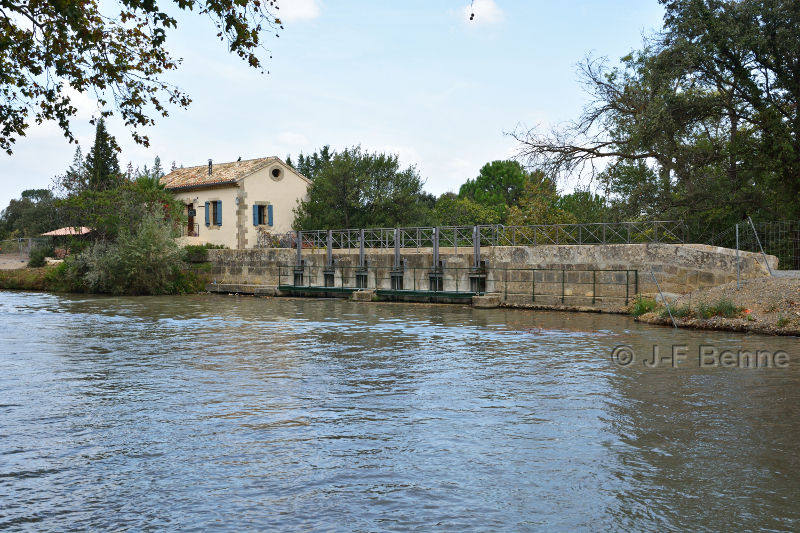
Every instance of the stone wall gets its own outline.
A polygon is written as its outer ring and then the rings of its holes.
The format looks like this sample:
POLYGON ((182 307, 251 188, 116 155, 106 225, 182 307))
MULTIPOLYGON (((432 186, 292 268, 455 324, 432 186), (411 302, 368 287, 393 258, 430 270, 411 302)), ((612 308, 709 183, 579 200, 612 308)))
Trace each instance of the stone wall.
MULTIPOLYGON (((621 244, 617 245, 548 245, 533 247, 487 247, 480 250, 486 269, 486 291, 501 294, 503 304, 521 306, 620 307, 637 293, 652 295, 657 293, 654 275, 664 293, 686 293, 698 288, 726 283, 736 279, 736 250, 703 245, 669 244, 621 244)), ((213 264, 212 275, 216 283, 242 287, 241 292, 251 292, 246 287, 292 285, 293 266, 296 262, 296 250, 282 249, 259 250, 209 250, 209 257, 213 264)), ((472 249, 441 248, 440 257, 444 276, 442 289, 446 291, 469 291, 473 256, 472 249)), ((431 249, 411 249, 401 255, 404 264, 403 289, 428 290, 433 257, 431 249)), ((390 288, 394 259, 394 250, 368 250, 365 255, 369 269, 369 287, 390 288)), ((334 287, 354 286, 358 260, 358 250, 334 250, 334 287)), ((303 250, 304 284, 323 286, 327 254, 324 250, 303 250)), ((768 272, 759 253, 739 252, 741 279, 765 276, 768 272)), ((766 256, 772 268, 777 268, 777 258, 766 256)))

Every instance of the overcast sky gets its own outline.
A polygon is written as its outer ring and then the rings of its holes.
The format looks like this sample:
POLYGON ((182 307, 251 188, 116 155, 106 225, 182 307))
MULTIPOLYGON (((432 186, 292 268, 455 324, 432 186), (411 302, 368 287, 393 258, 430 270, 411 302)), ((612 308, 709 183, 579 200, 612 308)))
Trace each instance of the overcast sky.
MULTIPOLYGON (((266 59, 269 74, 261 75, 227 52, 223 43, 215 40, 211 22, 197 15, 182 16, 168 43, 173 54, 184 59, 181 69, 170 77, 194 99, 188 110, 171 109, 171 115, 149 130, 151 147, 137 146, 120 123, 112 118, 108 126, 122 147, 121 166, 150 164, 158 154, 167 170, 173 161, 185 166, 267 156, 308 153, 328 143, 335 149, 360 144, 367 149, 397 153, 403 165, 416 164, 431 193, 454 191, 486 162, 511 157, 517 149, 513 140, 503 134, 521 125, 546 127, 576 117, 588 98, 577 81, 576 65, 587 53, 616 60, 642 44, 642 35, 660 27, 663 11, 655 0, 474 0, 475 19, 469 22, 470 0, 279 0, 285 28, 280 37, 266 40, 274 59, 266 59)), ((31 127, 27 136, 17 141, 13 156, 0 155, 0 209, 24 189, 45 187, 70 164, 74 150, 54 123, 31 127)), ((98 111, 91 97, 78 95, 79 116, 73 122, 85 155, 93 139, 93 128, 87 121, 98 111)))

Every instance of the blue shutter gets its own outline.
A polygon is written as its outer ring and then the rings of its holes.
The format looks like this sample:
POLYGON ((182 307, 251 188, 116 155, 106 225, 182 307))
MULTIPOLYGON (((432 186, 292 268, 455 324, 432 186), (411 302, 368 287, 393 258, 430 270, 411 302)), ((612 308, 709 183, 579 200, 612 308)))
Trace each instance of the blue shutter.
POLYGON ((208 202, 205 202, 205 224, 206 226, 210 226, 210 202, 206 201, 208 202))
POLYGON ((270 226, 274 225, 273 224, 273 204, 272 206, 271 204, 267 206, 267 217, 268 219, 267 224, 270 226))
POLYGON ((221 201, 217 201, 217 216, 216 225, 221 227, 222 223, 222 210, 221 205, 222 207, 222 203, 221 201))
POLYGON ((253 223, 254 227, 259 225, 259 206, 254 204, 253 209, 253 223))

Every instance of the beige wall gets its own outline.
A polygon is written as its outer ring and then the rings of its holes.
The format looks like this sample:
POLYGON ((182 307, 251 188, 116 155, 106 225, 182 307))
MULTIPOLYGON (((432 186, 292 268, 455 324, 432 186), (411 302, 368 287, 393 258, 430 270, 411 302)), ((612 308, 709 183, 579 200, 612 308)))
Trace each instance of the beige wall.
POLYGON ((253 206, 258 204, 273 205, 273 226, 263 228, 271 233, 284 233, 291 230, 294 217, 294 210, 301 199, 306 198, 309 182, 283 163, 276 162, 244 178, 241 183, 242 187, 240 205, 244 219, 241 227, 243 231, 239 236, 240 248, 254 248, 257 241, 257 229, 253 224, 253 206), (279 170, 281 174, 280 178, 276 179, 272 177, 273 168, 279 170))
POLYGON ((272 233, 282 233, 290 231, 294 216, 293 210, 301 199, 306 197, 309 182, 283 163, 276 162, 242 179, 235 185, 230 185, 214 188, 204 188, 173 192, 175 198, 185 204, 194 203, 196 211, 195 221, 199 228, 199 235, 194 237, 181 237, 180 244, 200 244, 209 243, 223 245, 231 249, 255 248, 257 240, 257 229, 253 224, 253 204, 273 205, 273 226, 263 228, 272 233), (222 201, 222 227, 205 226, 205 201, 222 201), (272 169, 278 169, 281 174, 280 179, 273 179, 272 169))

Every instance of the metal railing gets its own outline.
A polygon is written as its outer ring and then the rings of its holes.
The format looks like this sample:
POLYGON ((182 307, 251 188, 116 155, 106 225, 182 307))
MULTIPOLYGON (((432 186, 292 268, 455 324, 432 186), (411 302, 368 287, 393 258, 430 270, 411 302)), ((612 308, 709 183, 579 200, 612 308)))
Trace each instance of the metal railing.
POLYGON ((644 221, 636 222, 512 226, 494 225, 391 228, 340 229, 334 230, 311 230, 277 235, 273 234, 273 239, 262 247, 295 247, 299 234, 303 249, 327 248, 329 231, 333 249, 356 249, 362 246, 366 249, 394 249, 396 238, 400 248, 407 249, 433 248, 434 234, 438 229, 439 247, 466 248, 474 246, 473 233, 477 230, 481 246, 518 246, 563 245, 664 243, 683 243, 685 238, 685 225, 680 221, 644 221))
POLYGON ((738 244, 737 240, 737 224, 707 239, 706 244, 733 249, 737 249, 745 251, 759 253, 762 247, 766 254, 775 256, 779 259, 778 268, 784 270, 800 270, 800 221, 788 221, 756 222, 751 225, 748 219, 738 224, 738 244))
POLYGON ((199 223, 195 223, 190 227, 185 224, 181 224, 181 237, 199 237, 200 233, 199 232, 199 223))
POLYGON ((19 238, 0 240, 0 254, 5 255, 12 255, 21 258, 27 258, 32 250, 40 246, 53 246, 53 239, 50 237, 33 237, 31 238, 19 238))

